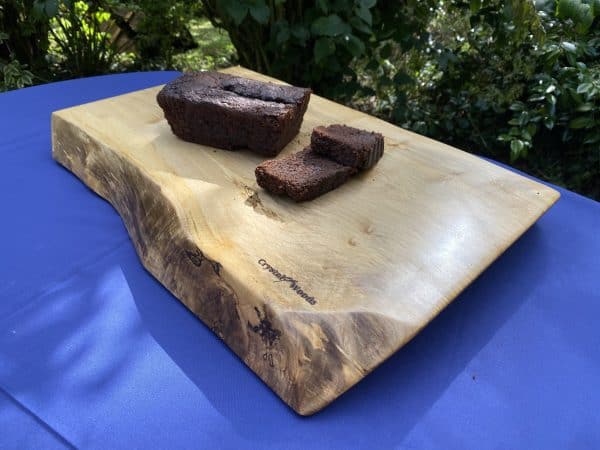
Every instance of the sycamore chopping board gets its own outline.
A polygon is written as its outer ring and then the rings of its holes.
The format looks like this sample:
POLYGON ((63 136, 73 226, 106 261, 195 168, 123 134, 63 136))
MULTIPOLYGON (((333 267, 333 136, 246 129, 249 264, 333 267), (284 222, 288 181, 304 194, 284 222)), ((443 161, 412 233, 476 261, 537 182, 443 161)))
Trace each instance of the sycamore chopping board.
MULTIPOLYGON (((172 134, 155 99, 160 86, 55 112, 52 117, 53 157, 114 206, 122 218, 143 265, 212 330, 289 405, 300 414, 311 414, 321 409, 369 373, 415 335, 547 210, 560 197, 556 191, 471 155, 313 95, 299 135, 284 149, 282 156, 299 150, 309 143, 311 130, 318 125, 341 123, 380 132, 385 136, 386 152, 379 164, 332 192, 310 202, 297 204, 285 198, 272 196, 255 184, 254 169, 263 159, 246 151, 231 152, 184 142, 172 134)), ((226 72, 258 79, 269 78, 236 66, 226 72)))

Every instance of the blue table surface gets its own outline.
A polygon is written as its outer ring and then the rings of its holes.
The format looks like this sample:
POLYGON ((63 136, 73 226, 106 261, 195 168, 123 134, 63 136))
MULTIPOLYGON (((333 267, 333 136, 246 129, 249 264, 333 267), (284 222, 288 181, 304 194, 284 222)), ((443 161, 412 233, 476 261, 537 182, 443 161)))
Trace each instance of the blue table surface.
POLYGON ((230 350, 141 267, 118 213, 51 158, 50 113, 55 110, 163 83, 178 75, 174 71, 114 75, 62 82, 0 94, 0 191, 2 212, 0 242, 0 448, 270 448, 274 449, 341 448, 477 448, 600 448, 600 204, 560 188, 562 199, 410 343, 321 413, 305 419, 284 405, 230 350))

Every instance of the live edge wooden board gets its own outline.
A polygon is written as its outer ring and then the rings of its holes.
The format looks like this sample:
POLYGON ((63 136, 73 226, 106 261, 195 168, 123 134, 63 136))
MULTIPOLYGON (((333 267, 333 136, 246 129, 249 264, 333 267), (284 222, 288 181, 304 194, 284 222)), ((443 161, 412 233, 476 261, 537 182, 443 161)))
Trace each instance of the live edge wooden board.
MULTIPOLYGON (((155 98, 160 86, 55 112, 52 117, 53 157, 114 206, 122 218, 143 265, 215 333, 294 410, 303 415, 315 413, 346 391, 411 339, 557 200, 558 192, 471 155, 313 95, 299 135, 282 151, 283 156, 307 146, 314 126, 341 123, 383 133, 387 152, 376 166, 316 200, 299 204, 267 193, 255 184, 254 169, 263 159, 246 151, 230 152, 184 142, 173 135, 155 98)), ((265 80, 270 78, 236 66, 228 73, 265 80)))

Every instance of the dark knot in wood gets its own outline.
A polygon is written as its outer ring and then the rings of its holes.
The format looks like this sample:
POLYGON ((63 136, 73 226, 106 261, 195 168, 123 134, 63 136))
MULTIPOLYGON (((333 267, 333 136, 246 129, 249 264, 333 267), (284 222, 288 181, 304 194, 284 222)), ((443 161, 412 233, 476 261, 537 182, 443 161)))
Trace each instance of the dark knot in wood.
POLYGON ((272 347, 279 339, 281 335, 281 331, 274 328, 272 324, 265 311, 261 312, 259 308, 255 306, 254 310, 255 309, 259 322, 257 325, 252 325, 248 320, 248 327, 254 332, 260 335, 263 341, 268 347, 272 347))
POLYGON ((201 267, 204 260, 206 260, 211 266, 216 275, 220 275, 220 271, 222 267, 220 263, 216 261, 212 261, 205 257, 201 251, 197 249, 193 251, 186 250, 185 253, 186 255, 193 264, 198 267, 201 267))

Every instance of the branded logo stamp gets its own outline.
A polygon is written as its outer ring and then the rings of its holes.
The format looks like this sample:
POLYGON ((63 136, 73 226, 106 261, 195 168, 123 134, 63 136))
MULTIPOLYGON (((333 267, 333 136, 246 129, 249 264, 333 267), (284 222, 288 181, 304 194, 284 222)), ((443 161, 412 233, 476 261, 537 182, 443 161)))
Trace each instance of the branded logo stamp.
POLYGON ((266 260, 262 258, 258 260, 258 264, 265 270, 270 272, 278 280, 275 282, 282 282, 287 283, 294 292, 308 303, 314 306, 317 302, 313 296, 311 296, 303 290, 295 279, 291 277, 280 272, 272 266, 266 262, 266 260))

